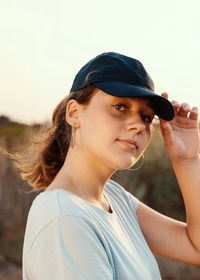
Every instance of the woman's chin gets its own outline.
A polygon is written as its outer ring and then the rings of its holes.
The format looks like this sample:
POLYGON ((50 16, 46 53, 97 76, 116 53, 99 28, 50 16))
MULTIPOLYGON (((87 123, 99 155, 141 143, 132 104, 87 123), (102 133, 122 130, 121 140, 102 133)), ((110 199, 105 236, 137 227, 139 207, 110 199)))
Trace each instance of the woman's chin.
POLYGON ((135 160, 131 159, 133 160, 126 160, 125 162, 125 160, 118 162, 118 163, 117 165, 115 161, 115 164, 116 168, 114 169, 121 170, 122 170, 130 168, 138 161, 134 159, 135 160))

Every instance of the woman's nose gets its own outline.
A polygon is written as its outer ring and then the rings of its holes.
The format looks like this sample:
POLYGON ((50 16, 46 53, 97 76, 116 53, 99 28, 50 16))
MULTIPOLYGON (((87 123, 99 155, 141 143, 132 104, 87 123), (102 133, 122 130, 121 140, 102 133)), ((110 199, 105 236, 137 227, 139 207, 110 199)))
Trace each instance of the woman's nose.
POLYGON ((127 126, 127 130, 131 130, 136 132, 137 133, 142 133, 146 128, 145 124, 142 120, 138 118, 136 121, 136 119, 128 122, 127 126))

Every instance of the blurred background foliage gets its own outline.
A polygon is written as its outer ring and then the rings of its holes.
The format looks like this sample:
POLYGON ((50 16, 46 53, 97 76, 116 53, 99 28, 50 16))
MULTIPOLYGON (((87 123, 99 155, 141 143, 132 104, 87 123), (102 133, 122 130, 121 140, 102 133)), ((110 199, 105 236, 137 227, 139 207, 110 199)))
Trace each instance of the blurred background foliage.
MULTIPOLYGON (((166 215, 180 220, 185 221, 185 215, 183 199, 176 180, 171 163, 165 151, 163 142, 159 128, 159 123, 155 122, 152 127, 152 140, 144 155, 144 162, 141 168, 135 171, 125 170, 118 170, 111 178, 119 183, 126 189, 142 201, 154 209, 166 215)), ((18 170, 13 165, 12 161, 8 158, 4 157, 0 153, 0 279, 11 280, 17 280, 22 279, 21 269, 22 261, 22 253, 24 233, 25 229, 28 212, 34 198, 40 192, 31 193, 31 189, 21 178, 18 170)), ((0 145, 4 146, 10 151, 22 151, 28 142, 29 136, 40 133, 41 129, 45 128, 50 124, 34 124, 30 126, 12 121, 7 116, 0 116, 0 145)), ((162 278, 165 280, 179 279, 184 280, 195 280, 200 279, 200 268, 168 259, 156 256, 161 272, 162 278)), ((136 168, 140 164, 139 162, 132 168, 136 168)))

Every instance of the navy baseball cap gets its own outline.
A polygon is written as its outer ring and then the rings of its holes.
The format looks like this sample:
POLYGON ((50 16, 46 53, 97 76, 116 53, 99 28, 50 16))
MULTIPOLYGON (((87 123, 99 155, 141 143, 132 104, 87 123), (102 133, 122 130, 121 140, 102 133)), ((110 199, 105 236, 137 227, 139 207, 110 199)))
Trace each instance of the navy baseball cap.
POLYGON ((174 109, 171 103, 165 98, 158 94, 154 93, 154 84, 151 78, 140 61, 130 57, 114 52, 106 52, 96 56, 83 66, 77 74, 73 82, 70 92, 76 91, 90 84, 100 89, 106 93, 118 97, 148 97, 152 102, 153 109, 156 115, 161 118, 168 121, 172 120, 174 116, 174 109))

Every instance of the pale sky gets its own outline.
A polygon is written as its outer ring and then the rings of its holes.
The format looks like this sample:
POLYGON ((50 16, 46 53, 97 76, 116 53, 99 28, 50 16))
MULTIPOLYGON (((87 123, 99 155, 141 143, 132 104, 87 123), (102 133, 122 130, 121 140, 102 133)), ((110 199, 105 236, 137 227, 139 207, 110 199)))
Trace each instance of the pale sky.
POLYGON ((200 8, 200 0, 194 0, 103 0, 99 1, 93 0, 24 0, 6 1, 0 0, 0 34, 1 38, 0 49, 0 115, 5 114, 13 119, 27 123, 42 122, 51 119, 52 112, 61 99, 69 93, 74 77, 83 65, 95 56, 103 52, 112 51, 118 52, 140 60, 143 64, 154 81, 156 88, 155 92, 160 94, 164 91, 168 92, 170 100, 177 100, 181 102, 187 102, 192 106, 200 107, 200 18, 199 14, 200 8))

